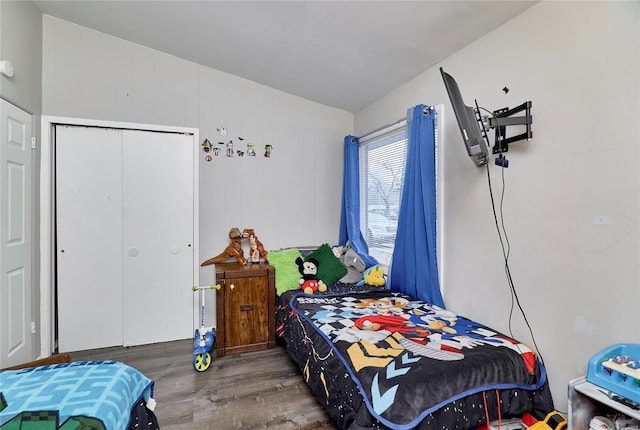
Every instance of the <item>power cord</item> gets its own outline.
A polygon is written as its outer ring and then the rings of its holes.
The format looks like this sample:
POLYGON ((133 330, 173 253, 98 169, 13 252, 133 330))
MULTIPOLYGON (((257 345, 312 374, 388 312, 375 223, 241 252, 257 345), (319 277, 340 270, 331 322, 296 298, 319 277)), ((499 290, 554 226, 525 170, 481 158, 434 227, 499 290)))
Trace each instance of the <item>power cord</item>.
MULTIPOLYGON (((514 310, 514 306, 517 305, 528 329, 535 349, 543 365, 544 365, 544 360, 536 342, 534 334, 525 312, 520 302, 513 279, 511 275, 509 266, 510 244, 504 222, 503 206, 506 187, 504 167, 502 167, 501 175, 502 181, 502 187, 499 206, 500 222, 498 220, 492 186, 489 163, 486 163, 487 178, 492 208, 495 224, 502 250, 505 267, 505 272, 511 295, 511 305, 509 315, 508 326, 510 335, 513 339, 512 322, 514 310)), ((483 135, 489 148, 490 146, 484 124, 480 121, 484 131, 483 135)), ((495 118, 494 114, 486 109, 481 108, 489 113, 495 118)), ((498 128, 495 132, 498 133, 498 128)))

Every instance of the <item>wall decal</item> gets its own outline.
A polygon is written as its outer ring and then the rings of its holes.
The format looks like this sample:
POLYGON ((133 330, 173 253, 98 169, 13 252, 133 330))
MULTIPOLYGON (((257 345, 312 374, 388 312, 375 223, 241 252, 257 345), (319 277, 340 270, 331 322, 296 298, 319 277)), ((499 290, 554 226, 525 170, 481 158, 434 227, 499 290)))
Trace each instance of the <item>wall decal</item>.
MULTIPOLYGON (((207 137, 205 139, 202 143, 202 149, 208 155, 204 158, 208 162, 212 161, 212 156, 218 157, 220 150, 220 146, 225 145, 226 156, 230 158, 235 157, 257 157, 256 143, 246 142, 246 149, 240 149, 235 147, 234 140, 225 141, 221 140, 217 140, 217 146, 212 144, 207 137)), ((273 145, 267 143, 264 147, 264 158, 270 158, 273 150, 273 145)), ((228 136, 228 130, 225 125, 222 125, 215 129, 220 136, 228 136)), ((237 140, 241 142, 245 142, 245 137, 237 136, 237 140)))
POLYGON ((210 152, 211 148, 211 142, 206 138, 205 138, 201 145, 204 152, 206 153, 210 152))

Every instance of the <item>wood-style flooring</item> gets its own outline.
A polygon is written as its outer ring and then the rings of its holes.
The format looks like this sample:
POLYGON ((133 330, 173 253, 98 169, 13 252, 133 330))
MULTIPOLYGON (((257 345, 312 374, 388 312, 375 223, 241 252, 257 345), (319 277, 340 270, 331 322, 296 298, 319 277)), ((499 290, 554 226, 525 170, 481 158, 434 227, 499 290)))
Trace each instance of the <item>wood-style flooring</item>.
POLYGON ((201 374, 193 369, 193 339, 124 348, 119 347, 77 352, 72 353, 73 360, 117 360, 136 368, 155 382, 156 414, 161 430, 248 429, 335 430, 336 428, 328 414, 324 411, 305 383, 299 370, 287 354, 285 348, 279 345, 272 349, 213 358, 210 368, 201 374))

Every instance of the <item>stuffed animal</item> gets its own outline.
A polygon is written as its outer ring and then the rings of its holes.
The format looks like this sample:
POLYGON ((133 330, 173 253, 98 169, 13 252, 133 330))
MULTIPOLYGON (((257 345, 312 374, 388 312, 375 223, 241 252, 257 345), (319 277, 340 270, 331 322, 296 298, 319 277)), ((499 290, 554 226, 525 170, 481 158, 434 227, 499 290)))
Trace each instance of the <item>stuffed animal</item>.
POLYGON ((385 277, 383 269, 380 265, 374 265, 367 269, 363 273, 363 279, 355 285, 357 286, 368 285, 381 287, 385 285, 385 277))
POLYGON ((350 243, 348 241, 345 247, 341 247, 343 251, 339 259, 347 269, 347 273, 344 277, 340 279, 340 282, 354 284, 363 279, 363 272, 366 267, 364 260, 351 247, 350 243))
POLYGON ((267 251, 265 249, 261 241, 257 237, 253 229, 245 228, 243 231, 243 238, 249 238, 250 244, 250 254, 249 261, 252 263, 262 263, 266 262, 267 251))
POLYGON ((241 242, 244 237, 241 231, 236 226, 229 231, 230 244, 218 255, 207 260, 200 265, 205 266, 222 262, 235 257, 238 263, 245 265, 246 261, 242 247, 241 242))
POLYGON ((312 258, 305 262, 300 256, 296 260, 296 264, 298 265, 299 271, 302 276, 299 281, 303 292, 307 294, 312 294, 317 291, 322 292, 326 291, 327 288, 323 281, 318 279, 317 274, 319 263, 316 259, 312 258))

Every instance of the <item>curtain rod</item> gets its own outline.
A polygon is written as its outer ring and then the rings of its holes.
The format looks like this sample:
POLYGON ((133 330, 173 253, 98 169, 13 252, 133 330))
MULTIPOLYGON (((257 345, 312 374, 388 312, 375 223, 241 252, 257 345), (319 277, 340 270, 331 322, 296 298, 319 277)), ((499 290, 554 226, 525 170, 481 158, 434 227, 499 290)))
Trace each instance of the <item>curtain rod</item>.
MULTIPOLYGON (((388 128, 391 128, 395 126, 406 125, 406 117, 399 119, 392 123, 382 126, 359 137, 357 139, 371 138, 376 137, 373 135, 380 134, 386 132, 388 128)), ((424 109, 435 109, 438 107, 434 105, 427 105, 424 109)))
POLYGON ((394 126, 398 126, 404 123, 406 123, 406 118, 407 117, 396 120, 395 122, 387 124, 371 131, 363 135, 358 137, 359 139, 370 138, 375 137, 372 135, 374 135, 394 126))

